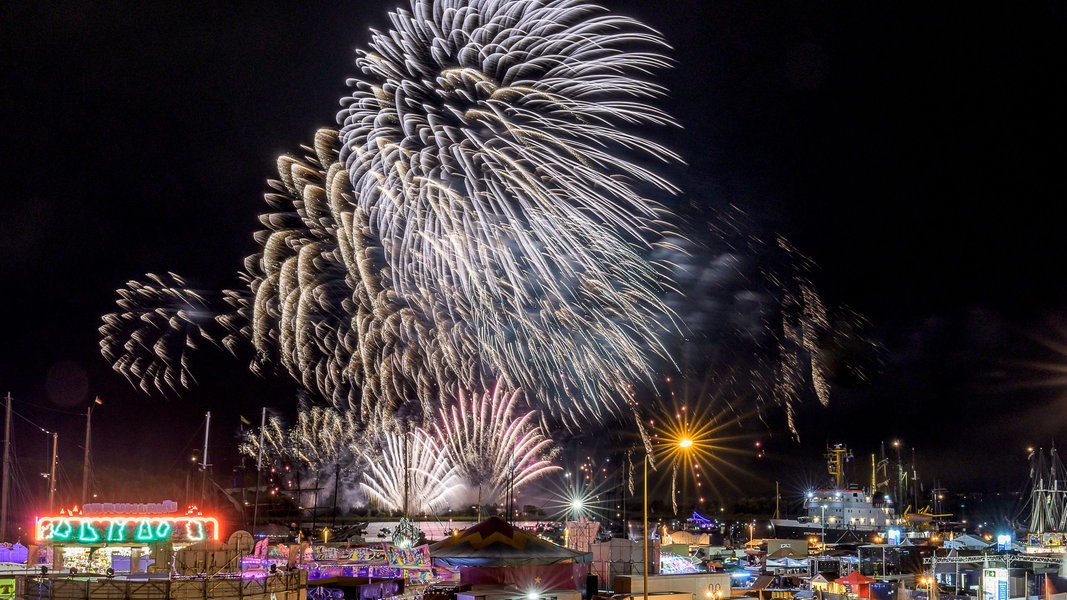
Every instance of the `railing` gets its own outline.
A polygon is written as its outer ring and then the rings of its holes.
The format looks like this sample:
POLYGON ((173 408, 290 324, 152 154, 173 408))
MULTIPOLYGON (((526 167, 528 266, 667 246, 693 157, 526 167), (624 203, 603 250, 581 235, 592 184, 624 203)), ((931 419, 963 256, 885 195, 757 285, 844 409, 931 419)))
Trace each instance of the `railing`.
POLYGON ((206 600, 236 599, 305 600, 307 588, 307 572, 302 569, 281 572, 261 578, 243 578, 236 576, 226 576, 202 578, 141 579, 129 579, 94 577, 38 576, 24 578, 19 599, 24 600, 206 600))

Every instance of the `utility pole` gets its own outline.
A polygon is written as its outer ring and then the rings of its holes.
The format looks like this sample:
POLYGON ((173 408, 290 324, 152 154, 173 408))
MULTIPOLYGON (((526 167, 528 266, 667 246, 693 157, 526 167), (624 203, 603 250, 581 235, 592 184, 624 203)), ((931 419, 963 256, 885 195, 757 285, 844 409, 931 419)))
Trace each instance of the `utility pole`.
POLYGON ((10 463, 10 435, 11 409, 12 398, 9 391, 6 397, 6 399, 4 444, 2 468, 2 491, 0 491, 0 542, 6 541, 7 531, 9 491, 10 463))

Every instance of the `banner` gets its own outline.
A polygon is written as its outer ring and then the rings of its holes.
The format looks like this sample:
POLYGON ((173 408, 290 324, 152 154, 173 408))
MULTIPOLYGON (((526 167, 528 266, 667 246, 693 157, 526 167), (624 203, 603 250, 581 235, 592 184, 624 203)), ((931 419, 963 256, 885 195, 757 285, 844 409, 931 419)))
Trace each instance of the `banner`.
POLYGON ((395 567, 406 568, 427 569, 431 567, 429 549, 428 543, 423 545, 410 548, 399 548, 391 546, 387 546, 388 560, 388 564, 395 567))
POLYGON ((338 547, 316 545, 311 547, 312 558, 316 561, 348 561, 363 564, 385 564, 390 560, 385 549, 378 545, 368 546, 338 547))

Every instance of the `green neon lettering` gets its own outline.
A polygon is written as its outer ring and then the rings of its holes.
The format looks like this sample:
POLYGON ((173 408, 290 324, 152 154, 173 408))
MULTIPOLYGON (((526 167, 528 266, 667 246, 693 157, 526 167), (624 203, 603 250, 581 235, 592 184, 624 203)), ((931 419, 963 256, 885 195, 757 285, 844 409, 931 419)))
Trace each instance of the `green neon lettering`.
POLYGON ((142 519, 138 521, 135 535, 135 539, 138 541, 148 542, 153 541, 153 534, 150 523, 147 519, 142 519))
POLYGON ((121 542, 125 541, 125 530, 127 521, 123 520, 113 520, 108 524, 107 541, 112 542, 121 542))
POLYGON ((101 538, 99 531, 88 521, 82 521, 79 528, 78 537, 78 541, 82 543, 91 543, 99 541, 101 538))
POLYGON ((52 538, 59 540, 70 540, 74 529, 68 519, 60 519, 52 525, 52 538))
POLYGON ((161 521, 157 526, 155 531, 157 539, 166 539, 170 536, 172 529, 172 524, 166 521, 161 521))

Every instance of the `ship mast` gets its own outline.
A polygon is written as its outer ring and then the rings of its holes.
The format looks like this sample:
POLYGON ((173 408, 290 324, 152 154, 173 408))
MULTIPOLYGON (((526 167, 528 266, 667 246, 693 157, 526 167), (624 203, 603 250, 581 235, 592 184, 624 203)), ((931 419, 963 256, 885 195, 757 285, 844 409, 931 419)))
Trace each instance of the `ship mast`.
POLYGON ((1031 494, 1031 515, 1029 529, 1030 533, 1045 533, 1059 530, 1064 517, 1063 497, 1064 491, 1061 487, 1061 481, 1065 476, 1065 471, 1054 446, 1050 449, 1047 463, 1043 448, 1030 454, 1032 483, 1031 494))
POLYGON ((844 468, 845 462, 849 456, 848 448, 840 444, 838 444, 828 449, 825 455, 828 462, 828 472, 834 479, 834 484, 836 489, 840 489, 844 487, 844 468))
POLYGON ((873 452, 871 455, 871 482, 870 493, 873 497, 877 490, 877 465, 876 456, 873 452))

